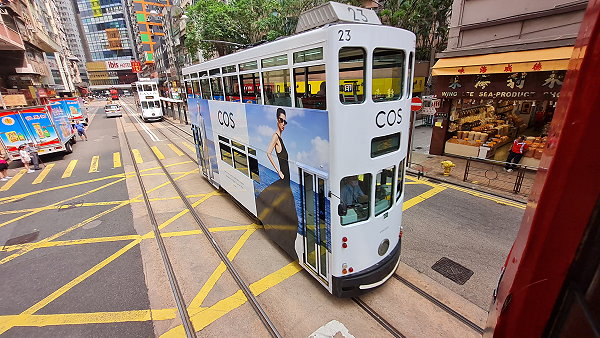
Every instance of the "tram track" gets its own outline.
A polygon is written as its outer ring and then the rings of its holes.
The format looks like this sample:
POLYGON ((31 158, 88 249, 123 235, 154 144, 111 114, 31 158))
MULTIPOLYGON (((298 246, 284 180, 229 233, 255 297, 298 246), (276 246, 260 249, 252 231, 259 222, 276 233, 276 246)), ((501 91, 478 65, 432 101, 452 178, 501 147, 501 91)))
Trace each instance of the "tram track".
MULTIPOLYGON (((194 220, 197 226, 206 237, 213 248, 240 289, 244 294, 250 305, 256 313, 267 330, 272 337, 281 337, 279 332, 262 307, 242 277, 210 231, 200 216, 196 211, 172 176, 156 153, 151 151, 156 161, 194 220)), ((184 328, 188 337, 195 337, 195 332, 187 312, 187 308, 181 296, 181 305, 177 300, 175 295, 178 309, 184 323, 184 328), (189 327, 192 331, 192 335, 188 335, 188 329, 183 318, 187 319, 189 327)), ((148 149, 152 150, 151 145, 140 130, 131 116, 136 112, 124 105, 128 112, 126 114, 148 149)), ((128 148, 141 185, 144 192, 144 200, 147 201, 147 207, 151 207, 145 193, 139 172, 131 150, 131 146, 125 132, 125 137, 128 148)), ((160 231, 157 224, 155 228, 158 233, 155 232, 157 240, 164 248, 164 241, 160 235, 160 231)), ((174 145, 196 164, 199 162, 191 156, 179 146, 174 145)), ((171 140, 164 132, 158 128, 154 129, 164 136, 166 140, 171 140)), ((172 279, 176 287, 176 277, 173 272, 172 279)), ((165 247, 165 256, 168 258, 165 247)), ((169 279, 171 282, 171 276, 169 273, 169 279)), ((154 218, 153 226, 156 221, 154 218)), ((149 212, 149 215, 154 215, 149 212)), ((123 123, 121 119, 122 128, 123 123)), ((183 131, 180 127, 178 129, 183 131)))
POLYGON ((351 299, 364 311, 368 314, 375 320, 392 335, 397 338, 404 338, 407 337, 399 331, 390 323, 383 317, 370 307, 364 301, 358 297, 352 297, 351 299))

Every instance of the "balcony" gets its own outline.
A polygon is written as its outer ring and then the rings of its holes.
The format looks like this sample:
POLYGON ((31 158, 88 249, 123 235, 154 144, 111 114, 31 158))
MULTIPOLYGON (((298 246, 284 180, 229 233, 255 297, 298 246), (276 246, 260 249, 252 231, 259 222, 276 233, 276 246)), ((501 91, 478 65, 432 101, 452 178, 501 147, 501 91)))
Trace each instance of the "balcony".
POLYGON ((45 62, 32 59, 25 57, 25 67, 15 68, 15 72, 18 74, 34 74, 42 76, 49 76, 48 68, 45 62))
POLYGON ((0 50, 25 50, 24 44, 21 35, 16 31, 8 27, 4 24, 0 24, 0 50))
POLYGON ((52 53, 60 50, 60 47, 47 33, 36 27, 34 30, 36 46, 45 52, 52 53))

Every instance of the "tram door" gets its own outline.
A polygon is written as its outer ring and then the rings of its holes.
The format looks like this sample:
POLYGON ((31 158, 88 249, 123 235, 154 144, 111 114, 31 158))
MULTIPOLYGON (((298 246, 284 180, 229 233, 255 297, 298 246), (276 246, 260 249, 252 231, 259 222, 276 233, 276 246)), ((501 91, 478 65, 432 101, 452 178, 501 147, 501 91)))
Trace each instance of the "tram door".
POLYGON ((327 248, 326 209, 326 180, 322 177, 315 173, 310 172, 305 169, 300 168, 301 187, 304 234, 304 259, 306 264, 311 267, 314 273, 327 280, 328 271, 327 248))
POLYGON ((212 181, 214 181, 214 174, 212 170, 208 148, 205 125, 202 115, 199 115, 199 128, 197 128, 198 137, 197 138, 197 143, 199 146, 198 151, 198 155, 202 169, 203 175, 208 178, 212 181))

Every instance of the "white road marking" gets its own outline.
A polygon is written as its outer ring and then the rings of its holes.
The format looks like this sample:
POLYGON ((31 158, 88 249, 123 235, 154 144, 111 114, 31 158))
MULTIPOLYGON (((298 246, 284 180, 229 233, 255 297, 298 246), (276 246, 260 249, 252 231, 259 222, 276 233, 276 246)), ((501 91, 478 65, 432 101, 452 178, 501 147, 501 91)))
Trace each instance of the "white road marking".
POLYGON ((153 141, 161 141, 156 134, 155 134, 147 127, 145 123, 140 120, 137 115, 129 106, 124 103, 123 102, 122 106, 125 107, 130 114, 144 130, 149 136, 153 141))
POLYGON ((339 333, 342 337, 351 338, 355 338, 342 323, 336 320, 333 320, 328 323, 324 325, 314 332, 308 337, 313 338, 328 338, 336 336, 339 333))

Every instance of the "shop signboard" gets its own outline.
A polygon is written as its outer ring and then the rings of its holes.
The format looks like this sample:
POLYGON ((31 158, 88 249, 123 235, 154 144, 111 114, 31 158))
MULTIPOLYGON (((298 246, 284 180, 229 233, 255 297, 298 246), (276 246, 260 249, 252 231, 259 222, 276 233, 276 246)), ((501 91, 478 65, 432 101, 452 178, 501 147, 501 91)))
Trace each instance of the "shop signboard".
POLYGON ((130 70, 132 69, 131 60, 114 60, 112 61, 105 61, 107 71, 108 70, 130 70))
POLYGON ((436 95, 441 98, 497 99, 502 100, 557 100, 560 92, 566 71, 552 71, 548 72, 536 72, 501 74, 459 75, 449 76, 434 76, 436 95))

